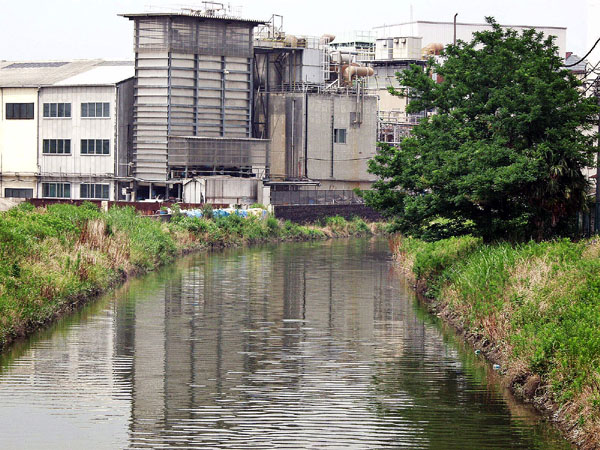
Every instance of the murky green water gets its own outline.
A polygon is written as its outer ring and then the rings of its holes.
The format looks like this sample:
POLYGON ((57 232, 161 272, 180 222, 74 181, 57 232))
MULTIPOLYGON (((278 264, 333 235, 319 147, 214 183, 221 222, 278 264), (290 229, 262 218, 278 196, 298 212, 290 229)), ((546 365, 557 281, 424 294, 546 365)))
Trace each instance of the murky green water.
POLYGON ((230 448, 455 449, 565 449, 570 447, 529 409, 514 403, 499 387, 494 371, 419 308, 409 287, 392 267, 385 240, 353 240, 311 244, 288 244, 191 257, 154 275, 135 281, 6 353, 0 361, 0 449, 230 448))

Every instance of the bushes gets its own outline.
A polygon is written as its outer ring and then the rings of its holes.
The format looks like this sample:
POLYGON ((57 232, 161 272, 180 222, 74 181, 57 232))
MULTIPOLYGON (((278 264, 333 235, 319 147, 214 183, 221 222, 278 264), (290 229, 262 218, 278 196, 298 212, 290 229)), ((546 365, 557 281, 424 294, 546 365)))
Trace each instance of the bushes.
POLYGON ((150 218, 142 217, 132 207, 112 208, 106 214, 106 221, 112 233, 119 232, 127 236, 129 245, 131 263, 135 266, 146 270, 150 270, 159 265, 167 262, 173 259, 177 252, 177 248, 174 239, 162 222, 154 220, 150 218))
MULTIPOLYGON (((206 207, 202 218, 191 218, 176 212, 168 223, 141 216, 131 207, 121 208, 115 207, 104 213, 91 203, 78 206, 67 204, 56 204, 44 209, 36 209, 30 204, 24 203, 5 213, 0 213, 0 349, 12 337, 23 334, 32 328, 47 321, 79 298, 101 291, 128 274, 147 271, 172 260, 179 253, 206 246, 226 246, 279 239, 297 240, 321 239, 326 237, 325 233, 318 229, 287 222, 282 224, 272 216, 264 220, 258 217, 244 218, 235 214, 225 217, 213 218, 212 209, 206 207)), ((369 227, 357 220, 352 222, 357 235, 369 227)), ((345 220, 334 219, 333 224, 349 228, 345 220)))
POLYGON ((441 275, 446 269, 450 267, 457 261, 471 253, 481 245, 481 239, 470 236, 464 236, 462 237, 455 237, 428 243, 422 247, 416 257, 413 269, 416 276, 421 279, 433 280, 441 275))
POLYGON ((364 236, 371 235, 372 232, 368 224, 360 217, 354 217, 349 221, 341 216, 333 216, 325 218, 324 223, 324 227, 328 228, 334 236, 364 236))
POLYGON ((540 375, 550 394, 573 418, 585 423, 589 430, 600 430, 600 305, 600 244, 594 241, 572 242, 567 239, 540 243, 482 245, 480 240, 468 236, 429 243, 408 238, 395 238, 392 245, 401 260, 406 261, 409 254, 413 261, 412 269, 415 276, 425 282, 440 303, 465 329, 498 346, 511 377, 531 373, 540 375))

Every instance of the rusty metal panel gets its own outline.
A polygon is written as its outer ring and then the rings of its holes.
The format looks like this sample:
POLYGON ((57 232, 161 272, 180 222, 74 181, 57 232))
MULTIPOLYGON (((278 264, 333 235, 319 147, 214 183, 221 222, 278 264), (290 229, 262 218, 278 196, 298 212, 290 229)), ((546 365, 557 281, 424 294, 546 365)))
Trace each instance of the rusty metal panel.
POLYGON ((188 137, 169 137, 169 144, 168 160, 169 166, 186 167, 228 167, 237 168, 242 167, 265 168, 267 163, 268 140, 245 138, 238 139, 234 138, 188 137))

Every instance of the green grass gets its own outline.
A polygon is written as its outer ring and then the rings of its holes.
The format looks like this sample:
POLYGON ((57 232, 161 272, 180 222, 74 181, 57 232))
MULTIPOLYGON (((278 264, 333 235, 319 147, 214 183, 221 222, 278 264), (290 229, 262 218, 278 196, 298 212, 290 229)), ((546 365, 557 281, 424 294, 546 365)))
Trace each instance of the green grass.
POLYGON ((171 261, 178 255, 189 251, 212 247, 220 247, 281 240, 317 240, 339 235, 361 235, 371 228, 359 219, 349 222, 337 217, 330 223, 337 229, 334 234, 328 227, 306 226, 290 222, 282 222, 270 216, 265 219, 254 217, 243 218, 235 215, 213 219, 211 207, 204 208, 204 218, 190 218, 180 214, 176 207, 171 221, 166 223, 139 215, 133 208, 113 208, 105 213, 89 202, 81 206, 57 204, 44 209, 36 209, 28 203, 0 214, 0 349, 15 336, 24 335, 49 320, 81 299, 104 290, 125 277, 137 273, 146 272, 171 261))
POLYGON ((429 243, 407 238, 395 238, 393 245, 400 261, 411 266, 415 279, 423 281, 430 288, 429 292, 455 317, 459 318, 461 326, 498 346, 504 358, 509 375, 515 377, 521 374, 539 374, 550 397, 562 407, 561 412, 582 423, 589 434, 597 437, 600 426, 600 243, 593 240, 574 242, 565 239, 538 243, 484 245, 480 240, 466 236, 429 243))

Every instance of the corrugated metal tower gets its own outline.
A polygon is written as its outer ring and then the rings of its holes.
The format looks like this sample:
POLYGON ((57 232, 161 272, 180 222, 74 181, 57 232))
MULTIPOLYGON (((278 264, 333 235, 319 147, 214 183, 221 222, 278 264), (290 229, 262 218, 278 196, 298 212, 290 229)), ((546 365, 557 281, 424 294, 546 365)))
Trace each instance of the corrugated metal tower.
POLYGON ((213 15, 205 12, 186 11, 178 13, 147 13, 122 15, 134 21, 135 79, 134 128, 134 176, 141 181, 159 182, 201 174, 224 173, 235 175, 261 174, 267 167, 268 140, 252 139, 252 103, 253 29, 260 21, 213 15))

